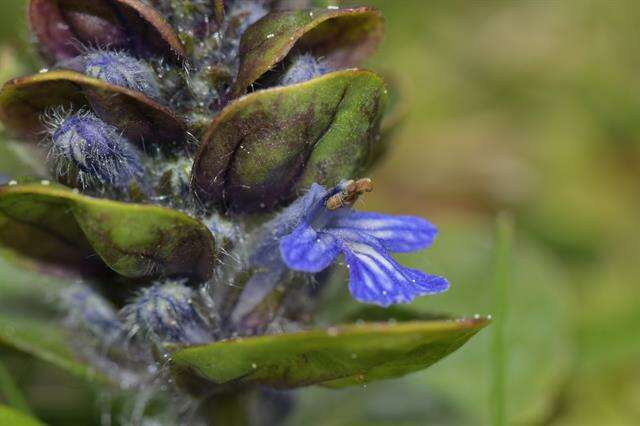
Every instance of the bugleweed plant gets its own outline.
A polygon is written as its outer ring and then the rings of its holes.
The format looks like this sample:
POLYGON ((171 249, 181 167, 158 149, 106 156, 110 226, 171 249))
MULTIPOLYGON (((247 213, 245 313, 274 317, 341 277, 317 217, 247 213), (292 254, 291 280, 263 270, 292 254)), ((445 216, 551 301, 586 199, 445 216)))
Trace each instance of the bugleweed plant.
POLYGON ((0 188, 0 238, 6 256, 20 265, 69 284, 49 287, 42 294, 54 318, 20 304, 4 307, 0 320, 0 342, 77 373, 114 395, 126 395, 118 420, 134 424, 279 424, 295 402, 285 390, 306 386, 345 387, 400 376, 425 368, 460 347, 487 322, 483 319, 426 318, 391 305, 408 303, 417 297, 446 291, 447 279, 399 265, 390 254, 420 250, 433 244, 437 229, 423 218, 357 211, 358 199, 375 188, 367 173, 384 155, 393 114, 384 115, 390 94, 381 76, 357 67, 382 38, 383 22, 379 12, 370 8, 313 7, 310 1, 228 0, 30 0, 29 21, 47 69, 6 83, 0 94, 0 113, 6 128, 33 143, 32 155, 46 160, 52 175, 34 178, 14 177, 0 188), (313 322, 324 292, 338 271, 347 270, 349 292, 364 308, 326 328, 313 322))

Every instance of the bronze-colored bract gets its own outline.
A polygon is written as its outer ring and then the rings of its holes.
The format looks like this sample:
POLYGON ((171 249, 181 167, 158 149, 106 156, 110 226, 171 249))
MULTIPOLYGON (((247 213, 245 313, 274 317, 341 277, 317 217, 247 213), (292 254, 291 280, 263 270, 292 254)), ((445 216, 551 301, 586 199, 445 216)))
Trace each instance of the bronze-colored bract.
POLYGON ((257 91, 232 102, 217 116, 202 141, 194 163, 192 184, 202 200, 223 204, 236 211, 249 212, 271 208, 306 189, 314 182, 329 186, 334 185, 346 177, 358 176, 363 172, 376 141, 377 130, 386 102, 386 89, 383 81, 374 73, 362 70, 345 70, 328 74, 300 84, 257 91))
POLYGON ((29 7, 29 18, 32 29, 38 38, 43 56, 51 63, 72 58, 80 54, 84 47, 100 47, 118 50, 124 50, 139 57, 161 56, 171 61, 180 61, 186 59, 186 53, 179 39, 172 28, 155 9, 138 0, 31 0, 29 7))
POLYGON ((71 110, 90 106, 102 119, 115 125, 135 143, 144 139, 146 143, 179 143, 184 140, 186 126, 172 111, 141 93, 107 83, 73 71, 61 70, 43 73, 12 80, 6 83, 0 92, 0 119, 10 129, 34 141, 40 140, 45 129, 42 120, 42 115, 53 108, 60 107, 71 110))
POLYGON ((65 254, 75 256, 65 262, 82 263, 97 256, 116 273, 129 278, 150 278, 160 276, 192 277, 204 281, 211 277, 215 263, 215 243, 211 232, 200 222, 178 211, 157 206, 120 202, 83 196, 62 186, 47 183, 6 186, 0 186, 0 245, 8 246, 28 257, 54 261, 65 254), (9 239, 20 230, 21 240, 17 241, 9 239))
POLYGON ((233 91, 234 96, 239 96, 265 73, 284 60, 295 45, 301 51, 310 51, 319 57, 323 57, 333 68, 338 69, 356 66, 374 50, 382 39, 383 31, 383 21, 379 12, 371 8, 364 7, 349 9, 316 9, 276 12, 268 15, 249 28, 242 37, 240 48, 240 68, 233 91))

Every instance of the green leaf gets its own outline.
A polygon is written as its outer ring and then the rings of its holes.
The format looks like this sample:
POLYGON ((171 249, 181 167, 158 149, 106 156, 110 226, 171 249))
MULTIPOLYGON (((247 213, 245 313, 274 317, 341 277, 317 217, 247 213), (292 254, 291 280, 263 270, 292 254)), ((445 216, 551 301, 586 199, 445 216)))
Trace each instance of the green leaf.
POLYGON ((236 97, 241 94, 264 74, 285 58, 295 45, 299 51, 311 51, 322 57, 337 69, 356 65, 370 54, 381 41, 383 30, 383 22, 380 13, 374 9, 364 7, 349 9, 314 9, 276 12, 268 15, 250 27, 243 35, 240 46, 240 67, 233 93, 236 97))
POLYGON ((38 420, 11 408, 4 405, 0 405, 0 424, 10 426, 42 426, 45 425, 38 420))
POLYGON ((0 313, 8 305, 12 303, 16 300, 29 302, 30 305, 39 301, 46 306, 47 302, 45 295, 47 291, 56 291, 74 283, 77 277, 70 277, 66 276, 58 277, 54 275, 44 274, 39 272, 40 265, 35 261, 27 257, 22 256, 18 253, 5 247, 0 246, 0 313))
POLYGON ((13 254, 0 247, 0 346, 4 346, 31 356, 69 372, 86 381, 103 383, 106 379, 95 373, 92 369, 76 359, 70 349, 71 337, 61 325, 60 316, 51 301, 58 290, 74 282, 52 276, 47 276, 31 271, 29 265, 23 261, 17 266, 5 260, 13 254))
POLYGON ((295 195, 296 190, 306 189, 313 182, 332 186, 345 178, 358 176, 368 163, 377 140, 376 135, 386 102, 386 88, 381 78, 372 72, 361 70, 345 70, 328 74, 300 84, 258 91, 232 102, 215 119, 205 135, 194 163, 193 180, 199 195, 202 199, 223 203, 237 210, 248 211, 271 207, 295 195))
POLYGON ((94 198, 81 195, 63 186, 45 184, 31 184, 0 187, 0 243, 14 250, 52 264, 66 261, 67 266, 86 267, 88 258, 95 252, 114 271, 128 278, 151 277, 161 275, 186 275, 205 280, 211 276, 215 259, 215 243, 210 231, 200 222, 178 211, 151 205, 134 204, 94 198))
POLYGON ((110 84, 70 70, 58 70, 15 79, 6 83, 0 92, 0 119, 10 129, 36 142, 40 141, 45 127, 41 118, 43 114, 56 107, 76 109, 90 107, 99 111, 101 118, 124 130, 128 138, 137 141, 143 139, 161 144, 166 144, 183 141, 185 132, 185 124, 169 109, 139 92, 110 84))
POLYGON ((12 406, 26 413, 31 413, 31 410, 25 398, 20 389, 14 380, 11 374, 5 365, 2 359, 0 359, 0 396, 12 406))
POLYGON ((180 349, 173 354, 172 365, 177 375, 196 374, 218 385, 235 385, 258 384, 282 388, 292 388, 311 385, 342 387, 366 383, 371 381, 398 377, 426 368, 457 349, 489 322, 485 318, 455 320, 374 323, 359 325, 347 325, 303 332, 246 338, 180 349))
POLYGON ((70 336, 59 326, 58 322, 43 318, 39 319, 27 318, 24 312, 15 312, 9 315, 5 309, 0 315, 0 344, 35 357, 89 381, 105 381, 105 379, 91 368, 83 364, 73 356, 69 347, 70 336))

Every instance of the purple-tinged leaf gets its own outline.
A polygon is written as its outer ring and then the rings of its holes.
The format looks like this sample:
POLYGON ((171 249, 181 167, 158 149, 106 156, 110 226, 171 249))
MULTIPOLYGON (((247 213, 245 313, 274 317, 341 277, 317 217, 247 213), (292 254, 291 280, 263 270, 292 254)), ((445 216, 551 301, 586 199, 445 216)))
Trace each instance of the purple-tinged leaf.
POLYGON ((32 29, 38 38, 40 43, 42 54, 52 63, 72 58, 81 54, 84 47, 102 47, 127 51, 139 57, 162 56, 170 60, 184 60, 186 54, 182 45, 174 31, 159 13, 153 8, 138 0, 31 0, 29 7, 29 17, 32 29))
POLYGON ((69 109, 78 109, 90 106, 100 118, 122 130, 131 141, 139 142, 143 139, 151 143, 179 143, 184 141, 186 125, 170 110, 139 92, 113 85, 98 79, 92 78, 74 71, 62 70, 48 72, 15 79, 6 83, 0 92, 0 118, 8 128, 37 142, 41 139, 45 127, 41 118, 44 113, 55 107, 63 107, 69 109))
POLYGON ((233 91, 233 96, 239 96, 264 74, 285 59, 294 46, 302 51, 311 52, 320 57, 333 69, 338 69, 356 66, 376 48, 382 38, 383 22, 380 13, 375 9, 363 7, 348 9, 315 9, 275 12, 268 15, 247 29, 241 40, 240 49, 240 67, 233 91))
POLYGON ((383 82, 376 74, 361 70, 345 70, 328 74, 300 84, 255 92, 232 102, 216 117, 203 139, 194 163, 192 183, 201 199, 225 205, 236 211, 252 211, 269 209, 305 190, 314 182, 332 187, 346 177, 359 175, 367 164, 376 143, 377 130, 386 102, 386 89, 383 82))

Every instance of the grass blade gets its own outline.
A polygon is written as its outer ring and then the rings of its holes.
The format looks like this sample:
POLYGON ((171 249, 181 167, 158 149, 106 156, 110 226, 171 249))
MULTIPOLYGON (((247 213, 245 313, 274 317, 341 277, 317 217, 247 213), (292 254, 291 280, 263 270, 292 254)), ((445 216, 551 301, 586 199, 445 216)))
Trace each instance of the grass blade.
POLYGON ((508 350, 506 342, 506 327, 508 304, 508 295, 511 277, 512 257, 514 225, 512 216, 507 213, 502 213, 498 216, 496 228, 494 270, 493 286, 494 294, 494 311, 492 353, 492 390, 490 394, 492 410, 492 422, 494 426, 503 426, 507 424, 506 375, 508 356, 508 350))
POLYGON ((8 404, 22 412, 28 414, 32 414, 31 410, 27 402, 11 376, 4 363, 0 359, 0 396, 3 396, 8 404))

